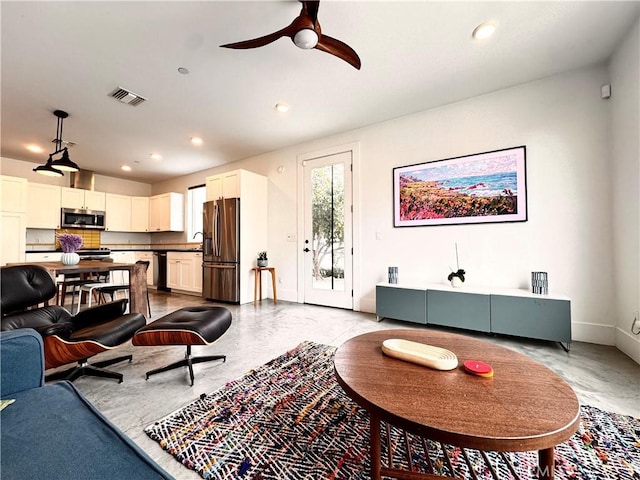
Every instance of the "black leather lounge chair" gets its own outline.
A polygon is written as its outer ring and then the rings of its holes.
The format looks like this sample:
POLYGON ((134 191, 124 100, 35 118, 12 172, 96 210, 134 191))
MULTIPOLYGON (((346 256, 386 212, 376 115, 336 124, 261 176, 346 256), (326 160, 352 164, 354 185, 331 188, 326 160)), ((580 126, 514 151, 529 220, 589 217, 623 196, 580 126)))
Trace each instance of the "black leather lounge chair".
POLYGON ((125 360, 133 360, 131 355, 123 356, 91 364, 87 363, 89 358, 101 352, 115 348, 131 339, 136 331, 147 323, 145 317, 139 313, 124 314, 128 300, 123 299, 84 310, 74 316, 63 307, 45 304, 56 295, 56 285, 47 271, 42 267, 35 265, 3 266, 0 271, 0 307, 2 314, 0 330, 4 331, 22 328, 33 328, 43 337, 46 370, 74 362, 78 362, 75 367, 48 375, 46 381, 63 379, 72 381, 83 375, 111 378, 123 381, 123 374, 103 368, 125 360))

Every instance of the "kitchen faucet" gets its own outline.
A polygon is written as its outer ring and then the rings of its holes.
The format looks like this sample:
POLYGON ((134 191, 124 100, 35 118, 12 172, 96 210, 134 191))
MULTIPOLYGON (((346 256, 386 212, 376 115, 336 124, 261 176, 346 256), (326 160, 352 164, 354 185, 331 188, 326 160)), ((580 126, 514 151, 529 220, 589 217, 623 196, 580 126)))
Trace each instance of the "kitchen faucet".
MULTIPOLYGON (((193 239, 195 239, 198 234, 200 234, 204 240, 204 237, 203 232, 197 232, 193 235, 193 239)), ((199 245, 199 249, 202 249, 203 245, 201 242, 199 245)))

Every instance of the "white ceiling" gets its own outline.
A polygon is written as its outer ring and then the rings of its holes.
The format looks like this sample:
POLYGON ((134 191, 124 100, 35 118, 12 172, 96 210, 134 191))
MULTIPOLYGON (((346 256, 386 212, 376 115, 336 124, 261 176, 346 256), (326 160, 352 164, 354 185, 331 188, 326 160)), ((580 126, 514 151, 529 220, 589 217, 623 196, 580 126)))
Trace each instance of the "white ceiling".
POLYGON ((371 124, 607 60, 640 14, 640 1, 475 2, 323 1, 318 12, 323 32, 352 46, 362 59, 361 71, 319 50, 304 51, 295 47, 287 37, 255 50, 225 50, 218 45, 262 36, 286 26, 299 14, 300 4, 293 0, 272 1, 128 2, 1 2, 1 156, 43 164, 53 147, 57 124, 52 110, 61 109, 71 114, 64 122, 63 140, 78 143, 70 150, 71 158, 83 168, 101 174, 151 183, 371 124), (108 96, 119 85, 149 99, 137 107, 123 104, 108 96), (472 41, 471 30, 484 21, 495 21, 499 27, 492 38, 483 42, 472 41), (29 142, 43 145, 47 153, 33 154, 24 148, 29 142), (274 105, 282 100, 292 106, 287 114, 276 113, 274 105), (203 137, 204 145, 195 148, 188 140, 193 136, 203 137), (119 169, 125 163, 134 169, 127 174, 119 169), (189 76, 177 72, 178 66, 189 68, 189 76), (160 152, 162 160, 150 159, 150 152, 160 152))

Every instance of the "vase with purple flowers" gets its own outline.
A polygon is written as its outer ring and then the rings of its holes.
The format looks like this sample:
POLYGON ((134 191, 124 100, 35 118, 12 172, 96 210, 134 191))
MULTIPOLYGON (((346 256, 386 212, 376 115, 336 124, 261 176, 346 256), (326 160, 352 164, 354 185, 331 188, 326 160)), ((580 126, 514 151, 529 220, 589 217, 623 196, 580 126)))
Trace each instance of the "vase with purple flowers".
POLYGON ((56 234, 56 238, 57 238, 63 253, 61 257, 61 263, 65 265, 75 265, 79 263, 80 259, 77 250, 83 245, 83 240, 81 236, 75 234, 64 233, 60 234, 56 234))

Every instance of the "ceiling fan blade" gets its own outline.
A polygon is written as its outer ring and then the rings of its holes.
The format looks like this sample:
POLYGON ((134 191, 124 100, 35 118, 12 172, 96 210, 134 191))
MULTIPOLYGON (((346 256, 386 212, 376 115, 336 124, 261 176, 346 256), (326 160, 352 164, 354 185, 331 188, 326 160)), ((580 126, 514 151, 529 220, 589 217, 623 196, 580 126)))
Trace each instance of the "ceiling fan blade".
POLYGON ((348 45, 338 40, 323 34, 322 34, 315 48, 338 57, 347 62, 360 71, 361 65, 361 61, 357 53, 348 45))
POLYGON ((289 33, 290 26, 273 33, 257 38, 239 42, 220 45, 224 48, 239 49, 248 49, 261 47, 271 43, 275 41, 284 36, 290 36, 290 31, 289 33))

